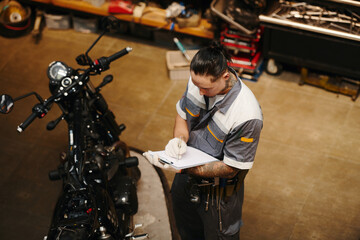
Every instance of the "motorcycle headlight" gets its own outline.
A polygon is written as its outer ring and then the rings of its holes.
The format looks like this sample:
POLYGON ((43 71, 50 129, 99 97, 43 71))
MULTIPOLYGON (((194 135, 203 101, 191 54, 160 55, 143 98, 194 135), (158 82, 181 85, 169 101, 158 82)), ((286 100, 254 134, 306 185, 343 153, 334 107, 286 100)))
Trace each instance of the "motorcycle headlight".
POLYGON ((60 84, 61 80, 65 77, 69 76, 70 72, 70 70, 68 66, 64 63, 60 61, 56 61, 54 62, 53 62, 49 65, 47 73, 50 81, 50 84, 55 85, 56 85, 60 84))

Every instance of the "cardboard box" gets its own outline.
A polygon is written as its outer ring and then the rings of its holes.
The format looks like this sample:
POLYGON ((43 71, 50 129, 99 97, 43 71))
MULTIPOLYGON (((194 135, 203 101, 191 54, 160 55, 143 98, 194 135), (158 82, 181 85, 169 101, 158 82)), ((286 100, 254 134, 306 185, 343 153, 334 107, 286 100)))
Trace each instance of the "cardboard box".
MULTIPOLYGON (((166 56, 166 62, 169 73, 169 78, 172 80, 188 80, 190 75, 190 61, 187 60, 184 56, 181 51, 167 51, 166 56)), ((192 59, 197 52, 199 50, 190 50, 186 51, 190 58, 192 59)))

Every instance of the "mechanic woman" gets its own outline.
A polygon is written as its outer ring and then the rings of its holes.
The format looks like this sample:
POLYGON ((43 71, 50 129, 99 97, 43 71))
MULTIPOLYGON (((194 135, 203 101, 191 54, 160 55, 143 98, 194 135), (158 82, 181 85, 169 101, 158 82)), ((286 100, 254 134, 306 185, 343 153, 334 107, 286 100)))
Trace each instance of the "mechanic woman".
MULTIPOLYGON (((190 78, 185 92, 176 105, 178 114, 175 119, 174 138, 169 141, 165 148, 166 155, 178 158, 186 152, 187 146, 192 146, 220 160, 195 167, 188 168, 176 173, 171 190, 174 213, 178 230, 183 240, 202 239, 210 240, 214 239, 239 239, 242 222, 242 207, 244 195, 244 179, 248 171, 252 167, 263 124, 262 112, 257 100, 252 92, 240 79, 232 68, 228 67, 230 57, 222 46, 214 42, 212 45, 199 50, 190 63, 190 78)), ((160 162, 158 156, 145 151, 144 155, 153 165, 170 170, 177 171, 168 165, 160 162)))

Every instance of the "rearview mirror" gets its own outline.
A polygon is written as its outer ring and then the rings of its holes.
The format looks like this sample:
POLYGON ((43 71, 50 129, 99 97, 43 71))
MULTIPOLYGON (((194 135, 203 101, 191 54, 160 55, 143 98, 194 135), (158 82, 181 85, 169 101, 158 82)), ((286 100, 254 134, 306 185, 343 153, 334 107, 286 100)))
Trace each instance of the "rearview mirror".
POLYGON ((13 98, 10 96, 6 94, 4 94, 0 96, 0 113, 6 114, 10 113, 13 108, 14 102, 13 98))

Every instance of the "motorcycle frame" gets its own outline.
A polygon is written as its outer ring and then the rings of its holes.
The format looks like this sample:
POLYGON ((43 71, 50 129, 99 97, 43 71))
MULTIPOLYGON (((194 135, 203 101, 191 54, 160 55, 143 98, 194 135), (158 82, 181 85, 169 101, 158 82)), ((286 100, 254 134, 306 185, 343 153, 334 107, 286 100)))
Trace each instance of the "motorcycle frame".
MULTIPOLYGON (((90 226, 86 226, 86 223, 83 223, 83 227, 91 228, 86 231, 95 234, 100 226, 107 226, 106 230, 116 237, 124 234, 119 232, 119 223, 114 205, 108 193, 110 191, 107 182, 106 176, 101 176, 101 183, 97 183, 89 180, 90 176, 86 176, 84 170, 84 163, 87 161, 85 152, 90 149, 86 148, 86 136, 84 122, 85 118, 99 118, 104 127, 108 129, 107 136, 102 135, 102 138, 108 137, 108 141, 114 142, 119 140, 118 135, 114 135, 110 129, 118 128, 114 118, 112 127, 108 122, 104 121, 106 114, 113 114, 107 107, 103 109, 97 109, 95 104, 90 104, 91 100, 95 98, 100 98, 100 93, 96 93, 92 87, 91 82, 88 82, 73 98, 69 100, 67 107, 72 114, 70 117, 64 110, 64 106, 60 107, 63 111, 68 125, 68 141, 69 141, 67 174, 63 178, 63 188, 59 197, 58 202, 55 208, 51 226, 48 237, 49 239, 54 235, 53 231, 60 236, 65 230, 72 230, 70 225, 64 226, 62 217, 70 211, 66 208, 62 208, 63 202, 67 199, 69 195, 74 196, 83 194, 90 199, 92 195, 97 197, 91 200, 93 206, 91 211, 96 217, 92 217, 90 226), (93 112, 97 116, 92 116, 93 112), (110 220, 108 215, 111 216, 110 220)), ((86 236, 89 238, 99 236, 86 236)), ((94 151, 94 149, 89 150, 94 151)))
MULTIPOLYGON (((17 131, 21 133, 37 118, 43 118, 51 108, 54 102, 58 105, 62 112, 61 116, 47 124, 48 131, 54 129, 61 120, 65 119, 68 126, 68 142, 69 146, 66 154, 61 157, 58 169, 49 173, 50 180, 63 180, 63 186, 54 210, 50 228, 48 234, 44 239, 88 239, 92 240, 103 239, 129 239, 135 237, 132 216, 137 212, 138 204, 136 190, 136 182, 140 177, 137 157, 130 157, 129 150, 125 143, 120 141, 119 136, 124 129, 125 125, 118 125, 115 120, 115 116, 109 108, 105 100, 100 93, 101 88, 112 81, 112 75, 106 76, 98 87, 94 89, 89 76, 98 75, 109 69, 110 63, 130 52, 133 48, 127 47, 108 57, 102 57, 93 61, 87 54, 105 33, 108 27, 93 43, 86 53, 77 57, 78 64, 89 68, 75 70, 66 66, 69 70, 68 75, 61 80, 50 78, 50 91, 52 95, 47 99, 43 100, 35 91, 14 99, 5 94, 1 96, 6 98, 5 105, 1 107, 1 113, 9 113, 14 102, 34 94, 40 103, 33 105, 31 114, 17 127, 17 131)), ((119 22, 112 16, 105 18, 106 25, 114 28, 119 22)), ((143 234, 144 238, 148 234, 143 234)))

